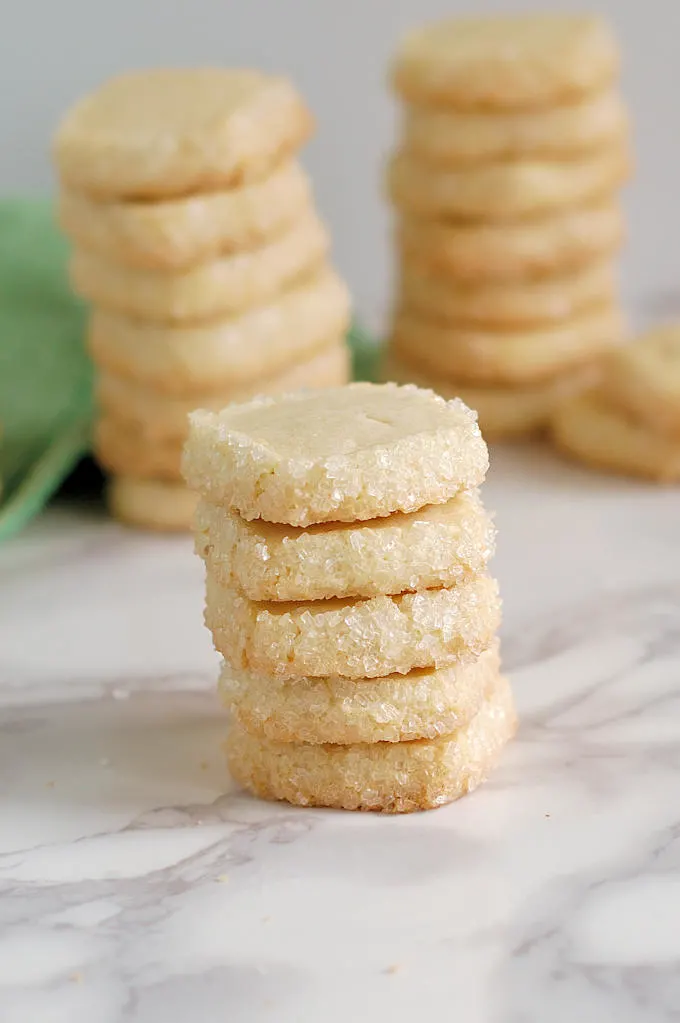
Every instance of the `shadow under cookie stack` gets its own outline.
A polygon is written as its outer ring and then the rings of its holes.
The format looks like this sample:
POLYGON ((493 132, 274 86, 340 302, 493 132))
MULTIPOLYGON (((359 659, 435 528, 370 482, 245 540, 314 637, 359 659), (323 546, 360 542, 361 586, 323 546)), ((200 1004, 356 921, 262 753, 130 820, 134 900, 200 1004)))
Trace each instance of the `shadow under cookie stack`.
POLYGON ((115 78, 75 105, 61 123, 55 139, 55 157, 61 182, 59 216, 64 231, 76 243, 70 272, 74 290, 92 304, 87 343, 96 366, 99 415, 93 444, 98 462, 113 476, 108 495, 113 514, 131 523, 151 528, 188 529, 196 500, 181 480, 180 461, 190 411, 197 408, 217 409, 258 394, 343 384, 349 377, 349 352, 344 340, 349 321, 349 293, 328 262, 329 237, 315 210, 309 182, 294 154, 312 132, 311 116, 294 87, 285 79, 245 70, 151 70, 115 78))
POLYGON ((617 193, 629 173, 628 122, 617 86, 620 53, 609 29, 598 18, 540 15, 459 19, 428 26, 406 37, 394 60, 391 83, 405 105, 401 143, 388 169, 388 194, 396 209, 397 291, 383 379, 430 385, 446 397, 457 395, 478 412, 486 440, 527 435, 542 429, 559 404, 591 383, 601 356, 623 339, 624 327, 618 299, 614 259, 624 233, 617 193))
POLYGON ((256 795, 303 805, 404 812, 439 806, 468 792, 485 779, 516 727, 511 690, 500 672, 497 630, 501 616, 497 584, 487 573, 495 532, 476 489, 485 476, 489 456, 474 416, 460 401, 448 402, 428 391, 392 385, 354 384, 343 388, 260 399, 216 413, 193 412, 184 458, 186 482, 200 495, 195 521, 196 548, 206 565, 206 621, 224 661, 219 690, 232 713, 227 752, 233 777, 256 795))

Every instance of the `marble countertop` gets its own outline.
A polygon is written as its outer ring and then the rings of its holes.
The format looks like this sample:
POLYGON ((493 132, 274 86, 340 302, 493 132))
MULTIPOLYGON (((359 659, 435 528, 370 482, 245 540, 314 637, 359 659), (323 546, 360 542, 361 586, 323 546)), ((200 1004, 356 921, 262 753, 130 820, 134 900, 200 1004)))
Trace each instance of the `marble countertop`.
POLYGON ((471 1023, 659 1023, 680 1018, 680 494, 608 479, 562 465, 538 449, 497 451, 484 496, 497 515, 500 548, 494 565, 505 596, 504 657, 522 717, 519 734, 490 783, 473 796, 439 811, 397 818, 302 810, 256 802, 236 790, 225 773, 220 747, 226 724, 213 692, 218 662, 202 625, 202 573, 188 538, 160 538, 131 532, 92 514, 55 508, 0 552, 0 1020, 4 1023, 302 1023, 439 1018, 471 1023))

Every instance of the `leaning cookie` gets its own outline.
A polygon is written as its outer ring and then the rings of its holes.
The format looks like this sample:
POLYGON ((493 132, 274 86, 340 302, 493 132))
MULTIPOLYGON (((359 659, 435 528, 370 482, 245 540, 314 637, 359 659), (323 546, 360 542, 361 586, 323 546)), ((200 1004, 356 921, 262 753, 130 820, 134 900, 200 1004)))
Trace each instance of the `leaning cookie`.
POLYGON ((168 532, 182 532, 190 530, 197 498, 183 484, 155 479, 145 479, 117 476, 109 481, 107 491, 108 506, 113 516, 123 523, 145 529, 168 532))
POLYGON ((608 359, 603 373, 601 386, 608 402, 623 413, 629 413, 639 422, 652 430, 680 438, 680 324, 675 323, 651 329, 608 359))

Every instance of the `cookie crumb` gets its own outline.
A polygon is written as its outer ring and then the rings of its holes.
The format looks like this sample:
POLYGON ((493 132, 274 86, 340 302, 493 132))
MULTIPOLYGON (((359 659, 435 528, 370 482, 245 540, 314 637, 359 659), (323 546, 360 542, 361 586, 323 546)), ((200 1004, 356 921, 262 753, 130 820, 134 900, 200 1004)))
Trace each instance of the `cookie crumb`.
POLYGON ((400 964, 392 964, 386 968, 384 972, 388 975, 393 975, 397 973, 401 968, 400 964))

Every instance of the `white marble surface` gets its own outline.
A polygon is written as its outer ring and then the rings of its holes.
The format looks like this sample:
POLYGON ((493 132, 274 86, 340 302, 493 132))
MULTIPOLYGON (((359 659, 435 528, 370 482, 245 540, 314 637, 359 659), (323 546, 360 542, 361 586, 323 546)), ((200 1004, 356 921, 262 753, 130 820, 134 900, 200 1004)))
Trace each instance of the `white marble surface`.
POLYGON ((521 712, 521 730, 491 783, 470 798, 436 812, 399 818, 307 811, 254 802, 229 784, 219 750, 225 722, 212 693, 217 663, 201 621, 202 577, 188 540, 139 536, 91 516, 55 510, 0 552, 0 1020, 4 1023, 292 1023, 439 1018, 471 1023, 659 1023, 680 1018, 680 494, 602 478, 560 465, 539 451, 497 453, 486 494, 501 529, 496 567, 505 595, 505 659, 521 712))

